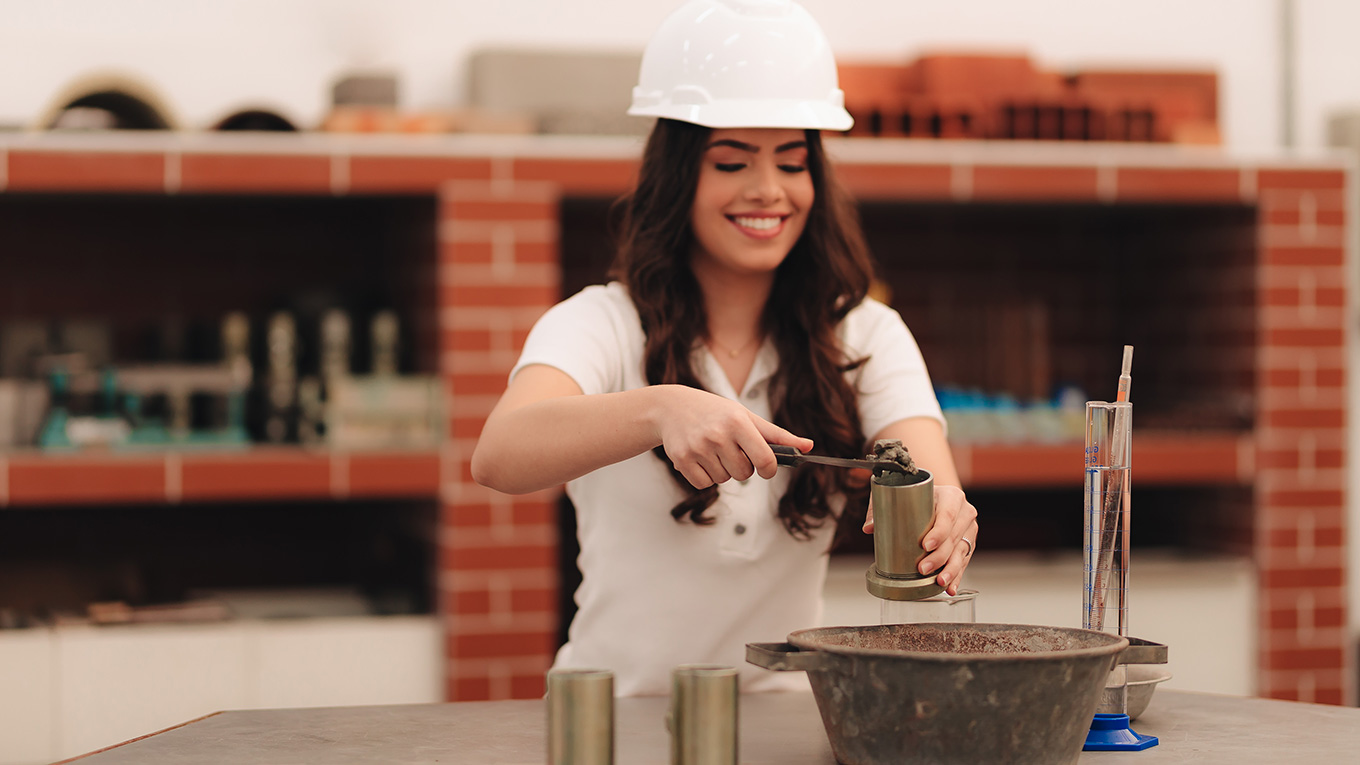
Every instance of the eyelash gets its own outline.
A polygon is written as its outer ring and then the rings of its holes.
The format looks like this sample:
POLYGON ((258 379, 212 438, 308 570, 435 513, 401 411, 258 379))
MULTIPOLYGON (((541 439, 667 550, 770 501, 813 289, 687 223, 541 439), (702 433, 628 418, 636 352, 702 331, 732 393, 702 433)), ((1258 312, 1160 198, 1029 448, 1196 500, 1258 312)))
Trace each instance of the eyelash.
MULTIPOLYGON (((738 172, 746 167, 745 163, 716 163, 715 168, 721 172, 730 173, 738 172)), ((778 167, 785 172, 790 173, 800 173, 806 171, 806 166, 800 165, 781 164, 778 167)))

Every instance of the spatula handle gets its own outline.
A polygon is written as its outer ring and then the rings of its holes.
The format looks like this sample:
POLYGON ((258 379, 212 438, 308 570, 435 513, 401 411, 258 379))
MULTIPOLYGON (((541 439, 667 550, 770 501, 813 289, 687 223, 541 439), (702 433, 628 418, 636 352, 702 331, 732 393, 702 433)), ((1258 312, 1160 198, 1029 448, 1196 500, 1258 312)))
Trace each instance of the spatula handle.
POLYGON ((776 444, 769 444, 776 457, 777 464, 785 466, 795 467, 804 463, 803 456, 796 448, 788 446, 776 444))

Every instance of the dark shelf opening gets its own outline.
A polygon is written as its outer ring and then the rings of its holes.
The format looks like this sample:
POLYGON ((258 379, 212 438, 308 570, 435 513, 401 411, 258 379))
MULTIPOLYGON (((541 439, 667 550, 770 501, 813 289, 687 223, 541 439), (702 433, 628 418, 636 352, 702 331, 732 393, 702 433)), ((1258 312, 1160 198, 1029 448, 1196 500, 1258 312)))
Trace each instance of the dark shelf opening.
POLYGON ((865 203, 860 209, 869 243, 880 264, 883 284, 920 345, 936 385, 1008 394, 1021 402, 1048 399, 1060 385, 1077 386, 1091 399, 1113 400, 1123 345, 1135 346, 1134 389, 1140 427, 1251 429, 1254 411, 1256 208, 1237 205, 944 204, 865 203))
POLYGON ((30 509, 14 508, 0 514, 0 612, 11 626, 39 623, 57 613, 83 614, 90 603, 122 601, 134 606, 181 603, 204 591, 309 589, 350 591, 368 603, 372 613, 433 613, 437 505, 431 501, 391 502, 221 504, 106 508, 77 507, 30 509))
POLYGON ((61 322, 92 322, 111 337, 112 362, 208 361, 220 358, 220 325, 228 312, 243 311, 250 322, 252 355, 257 369, 264 368, 266 323, 274 312, 289 311, 297 321, 301 374, 316 372, 320 317, 327 309, 340 308, 350 315, 354 372, 368 371, 368 321, 381 309, 395 310, 401 323, 402 371, 433 373, 437 368, 435 255, 436 203, 430 196, 338 197, 251 195, 220 196, 9 194, 0 202, 0 232, 6 255, 0 259, 0 327, 13 322, 48 323, 59 336, 61 322))

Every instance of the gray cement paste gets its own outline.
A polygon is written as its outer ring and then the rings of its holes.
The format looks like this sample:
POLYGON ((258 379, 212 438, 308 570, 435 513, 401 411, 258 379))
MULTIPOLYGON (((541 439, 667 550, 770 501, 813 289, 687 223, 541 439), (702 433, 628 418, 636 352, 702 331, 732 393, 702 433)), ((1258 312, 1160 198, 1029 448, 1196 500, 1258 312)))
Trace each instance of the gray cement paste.
POLYGON ((883 439, 875 442, 872 453, 865 458, 881 463, 888 463, 900 466, 902 470, 896 470, 886 467, 875 467, 873 482, 886 486, 902 486, 914 484, 924 479, 909 453, 900 440, 883 439))

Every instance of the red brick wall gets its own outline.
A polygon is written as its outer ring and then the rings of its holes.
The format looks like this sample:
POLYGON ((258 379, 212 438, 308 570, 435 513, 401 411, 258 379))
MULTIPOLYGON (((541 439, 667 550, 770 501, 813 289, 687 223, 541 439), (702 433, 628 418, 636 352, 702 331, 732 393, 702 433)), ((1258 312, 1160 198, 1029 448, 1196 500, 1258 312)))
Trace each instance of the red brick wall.
POLYGON ((1257 319, 1260 330, 1257 409, 1256 552, 1260 586, 1259 693, 1268 697, 1339 704, 1352 695, 1353 646, 1346 639, 1346 558, 1344 545, 1346 517, 1346 234, 1345 175, 1339 171, 1262 171, 1257 176, 1260 216, 1258 281, 1260 295, 1257 319))
POLYGON ((476 485, 471 479, 470 458, 483 423, 501 393, 529 329, 542 312, 559 299, 561 275, 557 250, 559 192, 554 184, 528 181, 459 182, 441 186, 438 277, 441 311, 441 373, 450 389, 450 439, 446 447, 439 557, 440 610, 446 634, 447 696, 450 700, 524 698, 542 695, 557 631, 557 560, 556 491, 512 497, 476 485))
POLYGON ((839 73, 847 108, 855 119, 852 135, 951 138, 1170 141, 1219 144, 1217 120, 1217 75, 1211 71, 1154 72, 1102 71, 1067 74, 1039 70, 1024 56, 940 54, 924 56, 909 64, 841 64, 839 73))

